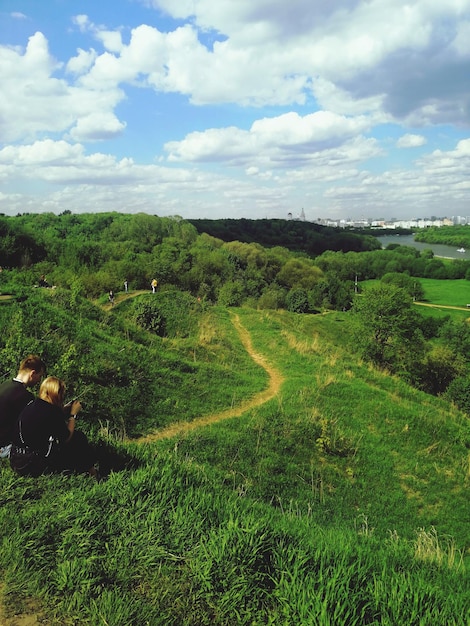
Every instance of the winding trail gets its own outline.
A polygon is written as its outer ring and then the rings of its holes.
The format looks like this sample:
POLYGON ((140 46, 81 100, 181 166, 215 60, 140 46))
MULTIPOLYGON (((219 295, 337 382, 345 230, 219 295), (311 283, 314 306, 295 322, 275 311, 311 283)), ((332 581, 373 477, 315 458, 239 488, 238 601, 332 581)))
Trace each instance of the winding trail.
POLYGON ((249 410, 262 405, 275 397, 279 392, 284 381, 282 374, 262 355, 254 350, 250 334, 242 324, 238 315, 231 313, 232 321, 249 356, 259 365, 265 369, 269 376, 269 384, 267 388, 250 399, 235 407, 219 412, 200 417, 195 419, 190 422, 181 422, 172 424, 166 428, 154 432, 147 435, 130 441, 137 444, 149 443, 183 434, 189 431, 235 417, 237 417, 249 410))
MULTIPOLYGON (((262 355, 254 350, 250 334, 242 324, 239 315, 231 312, 231 319, 248 354, 257 364, 264 368, 269 377, 269 384, 267 388, 253 397, 235 407, 219 412, 199 417, 187 422, 180 422, 174 423, 163 429, 152 432, 139 438, 127 439, 128 443, 144 444, 176 436, 198 428, 206 426, 241 415, 247 411, 266 403, 278 394, 284 381, 282 374, 262 355)), ((114 306, 123 301, 149 292, 146 289, 124 293, 117 293, 114 306)), ((109 302, 101 306, 104 310, 110 311, 114 308, 109 302)))

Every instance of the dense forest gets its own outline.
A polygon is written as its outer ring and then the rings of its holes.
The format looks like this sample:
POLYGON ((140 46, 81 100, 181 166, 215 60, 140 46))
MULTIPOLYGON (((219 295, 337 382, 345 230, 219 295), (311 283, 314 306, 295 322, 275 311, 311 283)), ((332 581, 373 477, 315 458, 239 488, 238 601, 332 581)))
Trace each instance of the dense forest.
POLYGON ((216 220, 200 219, 187 220, 196 227, 199 233, 206 233, 226 242, 235 240, 246 243, 258 243, 265 247, 281 246, 293 251, 304 252, 311 256, 317 256, 327 250, 348 252, 353 251, 357 252, 369 250, 380 249, 380 245, 375 238, 369 234, 361 235, 344 229, 327 227, 309 222, 292 220, 274 219, 251 220, 247 219, 220 219, 216 220))
POLYGON ((4 460, 0 464, 0 524, 4 531, 0 556, 0 622, 8 626, 29 612, 44 623, 85 625, 232 626, 263 624, 315 626, 409 625, 424 626, 464 626, 468 608, 468 489, 470 332, 465 306, 470 268, 467 261, 447 262, 402 246, 353 252, 349 247, 312 254, 305 249, 218 238, 181 219, 112 213, 75 215, 68 213, 0 217, 0 358, 2 379, 15 375, 19 359, 30 352, 42 355, 50 373, 65 379, 69 398, 79 396, 84 406, 78 425, 108 457, 107 480, 93 485, 85 476, 45 475, 35 479, 17 477, 4 460), (429 307, 428 287, 448 284, 461 286, 452 290, 452 309, 429 307), (159 280, 155 294, 149 286, 152 278, 159 280))

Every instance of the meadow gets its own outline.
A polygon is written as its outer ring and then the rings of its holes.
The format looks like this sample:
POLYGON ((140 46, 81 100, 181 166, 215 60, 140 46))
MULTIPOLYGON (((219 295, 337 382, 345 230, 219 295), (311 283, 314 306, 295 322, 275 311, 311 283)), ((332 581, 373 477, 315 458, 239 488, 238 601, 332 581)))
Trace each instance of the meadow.
MULTIPOLYGON (((344 337, 348 332, 348 313, 336 312, 312 316, 279 311, 216 307, 191 313, 191 332, 162 340, 134 327, 128 301, 103 312, 103 306, 84 304, 79 308, 80 323, 74 328, 77 309, 61 308, 48 293, 47 314, 63 315, 62 326, 93 338, 108 362, 121 358, 120 368, 134 366, 133 355, 153 369, 144 384, 161 386, 161 395, 132 394, 134 427, 123 433, 118 403, 125 405, 131 377, 127 371, 112 372, 115 395, 107 398, 110 410, 93 416, 93 400, 100 400, 90 392, 87 411, 90 437, 112 452, 115 463, 106 481, 96 483, 83 476, 43 476, 38 479, 18 478, 3 461, 0 474, 1 574, 2 625, 13 626, 16 614, 48 624, 105 626, 192 625, 358 626, 365 624, 433 626, 465 626, 469 612, 469 576, 468 489, 470 478, 470 431, 468 418, 443 400, 423 393, 363 362, 345 346, 344 337), (274 395, 261 396, 276 374, 282 382, 274 395), (143 404, 155 399, 153 418, 143 404), (250 338, 250 350, 240 333, 241 327, 250 338), (175 432, 167 429, 176 421, 180 426, 175 432)), ((64 374, 73 375, 72 363, 63 362, 64 374)), ((33 310, 41 311, 38 293, 33 310)))
POLYGON ((420 278, 419 280, 424 289, 426 301, 439 305, 466 307, 467 304, 470 304, 470 281, 462 279, 450 280, 443 280, 420 278))

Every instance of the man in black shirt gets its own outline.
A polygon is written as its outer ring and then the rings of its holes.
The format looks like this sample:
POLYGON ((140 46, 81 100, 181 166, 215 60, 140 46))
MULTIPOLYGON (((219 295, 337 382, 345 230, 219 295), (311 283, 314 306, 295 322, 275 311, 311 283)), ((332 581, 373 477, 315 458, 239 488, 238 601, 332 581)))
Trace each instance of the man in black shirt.
POLYGON ((0 458, 9 457, 12 440, 12 432, 19 415, 26 405, 33 400, 33 396, 26 388, 32 387, 39 383, 46 371, 46 366, 39 356, 35 355, 29 355, 21 362, 17 376, 11 380, 3 382, 0 386, 0 458))

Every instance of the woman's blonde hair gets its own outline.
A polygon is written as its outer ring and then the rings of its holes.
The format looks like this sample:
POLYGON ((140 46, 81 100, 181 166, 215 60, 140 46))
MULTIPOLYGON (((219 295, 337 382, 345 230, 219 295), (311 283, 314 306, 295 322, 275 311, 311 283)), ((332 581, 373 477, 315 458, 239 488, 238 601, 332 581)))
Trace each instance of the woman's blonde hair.
POLYGON ((40 398, 51 404, 62 407, 65 395, 65 384, 61 379, 51 376, 45 379, 41 384, 39 391, 39 398, 40 398))

